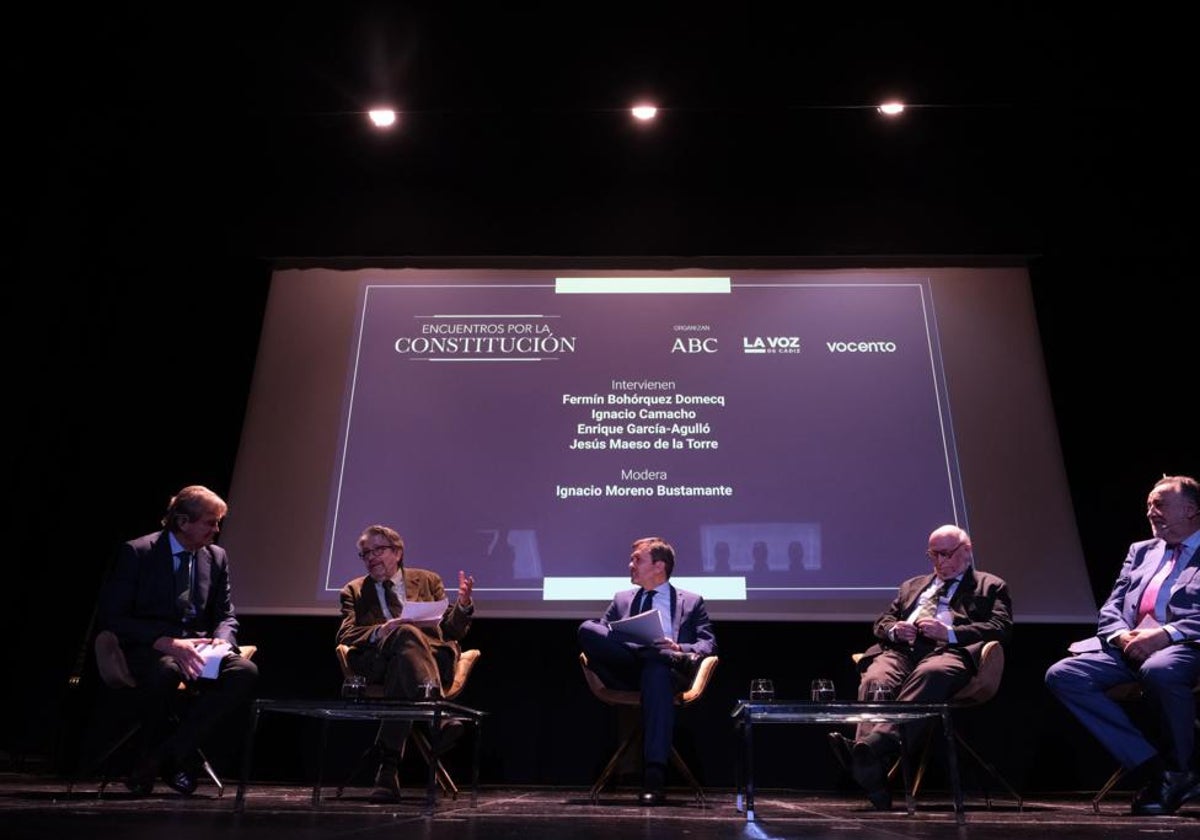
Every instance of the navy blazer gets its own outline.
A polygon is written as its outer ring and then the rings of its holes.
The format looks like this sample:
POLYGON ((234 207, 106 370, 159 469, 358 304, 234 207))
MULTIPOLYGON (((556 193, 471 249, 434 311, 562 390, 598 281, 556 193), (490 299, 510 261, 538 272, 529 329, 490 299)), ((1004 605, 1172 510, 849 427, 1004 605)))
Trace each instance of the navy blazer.
POLYGON ((116 633, 123 647, 140 646, 150 647, 158 637, 196 637, 222 639, 236 647, 236 635, 239 627, 231 599, 227 553, 220 547, 212 544, 195 553, 193 597, 198 614, 186 628, 178 611, 175 587, 174 559, 168 534, 165 530, 143 536, 122 544, 112 571, 101 593, 99 612, 100 626, 116 633))
MULTIPOLYGON (((680 646, 683 652, 694 653, 702 657, 716 654, 717 646, 714 632, 702 596, 668 584, 671 598, 671 612, 674 639, 680 646)), ((634 599, 641 588, 617 592, 601 620, 606 626, 614 621, 630 617, 634 599)))
MULTIPOLYGON (((1115 585, 1099 612, 1097 636, 1106 639, 1118 632, 1133 629, 1136 625, 1139 604, 1144 590, 1166 554, 1166 542, 1157 538, 1131 544, 1115 585)), ((1187 566, 1180 572, 1172 586, 1166 606, 1166 621, 1182 634, 1186 643, 1200 641, 1200 568, 1197 564, 1200 559, 1200 550, 1193 551, 1187 566)))

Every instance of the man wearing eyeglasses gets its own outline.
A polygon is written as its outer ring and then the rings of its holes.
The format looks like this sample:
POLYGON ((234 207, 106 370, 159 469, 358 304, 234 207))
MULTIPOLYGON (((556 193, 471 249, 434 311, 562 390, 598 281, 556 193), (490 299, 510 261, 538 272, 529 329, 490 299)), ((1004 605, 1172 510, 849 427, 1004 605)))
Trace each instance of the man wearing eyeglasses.
MULTIPOLYGON (((860 675, 859 700, 869 700, 868 691, 880 688, 890 691, 896 701, 943 702, 965 686, 977 670, 983 646, 992 639, 1006 644, 1012 632, 1011 600, 1006 582, 998 576, 975 569, 971 539, 967 532, 954 525, 942 525, 929 535, 927 554, 933 565, 933 572, 903 581, 891 605, 876 621, 872 630, 878 642, 866 651, 858 664, 860 675)), ((853 743, 834 731, 829 738, 839 761, 850 770, 876 809, 888 810, 891 806, 886 770, 899 754, 901 744, 896 724, 859 724, 853 743)), ((907 724, 903 734, 905 744, 917 743, 927 722, 907 724)))
MULTIPOLYGON (((370 682, 384 685, 386 697, 397 699, 440 699, 453 680, 460 653, 459 643, 470 629, 474 608, 472 597, 474 578, 459 570, 457 602, 447 604, 438 621, 417 623, 405 617, 405 605, 421 602, 435 603, 446 598, 442 578, 430 570, 404 567, 404 541, 393 528, 374 524, 363 531, 356 545, 368 573, 347 583, 340 592, 341 621, 335 641, 351 648, 347 658, 352 669, 370 682)), ((372 801, 391 802, 400 799, 398 769, 412 724, 406 721, 391 721, 381 724, 375 743, 381 755, 372 801)), ((444 753, 461 732, 461 722, 448 722, 433 738, 435 753, 444 753)))

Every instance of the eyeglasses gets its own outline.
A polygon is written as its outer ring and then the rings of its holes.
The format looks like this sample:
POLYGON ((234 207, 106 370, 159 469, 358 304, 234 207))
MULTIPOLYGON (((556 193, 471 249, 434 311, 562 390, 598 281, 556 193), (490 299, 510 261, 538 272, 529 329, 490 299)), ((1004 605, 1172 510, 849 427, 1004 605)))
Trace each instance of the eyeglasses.
POLYGON ((943 550, 931 549, 927 550, 927 554, 932 560, 943 559, 950 559, 966 542, 961 542, 949 550, 943 550))
POLYGON ((390 550, 395 548, 395 546, 389 545, 382 545, 360 551, 358 555, 361 559, 366 560, 373 559, 385 551, 390 550))

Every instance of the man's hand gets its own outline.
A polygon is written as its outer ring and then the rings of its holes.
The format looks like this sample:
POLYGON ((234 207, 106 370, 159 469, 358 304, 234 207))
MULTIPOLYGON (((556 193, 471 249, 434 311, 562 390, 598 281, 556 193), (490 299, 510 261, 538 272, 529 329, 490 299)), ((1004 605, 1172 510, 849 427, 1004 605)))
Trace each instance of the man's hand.
POLYGON ((1167 631, 1162 628, 1133 629, 1116 636, 1116 644, 1122 651, 1127 659, 1134 664, 1139 665, 1155 652, 1168 646, 1171 641, 1167 631))
POLYGON ((900 621, 892 624, 892 637, 894 641, 907 643, 910 644, 914 643, 918 635, 917 627, 912 623, 905 621, 900 621))
POLYGON ((401 617, 396 617, 387 620, 379 626, 375 640, 376 644, 382 645, 388 637, 406 623, 405 619, 401 617))
POLYGON ((458 604, 466 609, 472 605, 472 592, 475 581, 473 577, 464 573, 465 572, 459 569, 458 576, 458 604))
POLYGON ((654 641, 654 645, 660 650, 662 650, 678 652, 682 650, 681 646, 674 640, 668 637, 663 637, 654 641))
POLYGON ((920 634, 936 642, 947 642, 949 639, 949 631, 948 627, 934 618, 928 617, 919 619, 916 623, 916 631, 920 634))
POLYGON ((174 659, 187 680, 197 679, 202 673, 204 665, 204 660, 198 649, 203 646, 212 645, 214 640, 210 638, 198 639, 187 639, 168 637, 159 637, 153 645, 154 649, 174 659))

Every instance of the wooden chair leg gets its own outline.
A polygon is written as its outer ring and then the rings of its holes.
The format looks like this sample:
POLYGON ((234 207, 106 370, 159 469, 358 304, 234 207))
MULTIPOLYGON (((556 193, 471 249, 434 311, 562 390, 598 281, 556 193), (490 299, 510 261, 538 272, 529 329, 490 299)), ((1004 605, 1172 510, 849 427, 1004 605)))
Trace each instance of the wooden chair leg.
MULTIPOLYGON (((916 798, 928 764, 932 746, 933 730, 931 726, 926 733, 923 742, 920 759, 911 790, 911 797, 916 798)), ((887 773, 887 781, 892 782, 902 766, 902 760, 898 757, 891 765, 887 773)))
POLYGON ((1095 796, 1092 801, 1093 810, 1095 814, 1100 814, 1100 803, 1118 782, 1122 779, 1125 774, 1125 769, 1119 765, 1095 796))
POLYGON ((218 789, 218 797, 223 796, 224 790, 224 786, 221 780, 204 753, 201 749, 197 748, 196 752, 202 763, 202 768, 218 789))
MULTIPOLYGON (((993 765, 988 762, 956 731, 955 733, 956 741, 990 776, 1006 789, 1016 802, 1019 811, 1023 809, 1023 801, 1020 795, 996 769, 993 765)), ((987 807, 991 808, 991 798, 985 793, 987 807)))
POLYGON ((417 747, 426 763, 435 765, 435 778, 438 785, 444 794, 450 795, 452 799, 456 799, 459 789, 439 758, 435 754, 428 736, 422 731, 414 728, 410 736, 417 747))
POLYGON ((622 758, 633 744, 640 738, 642 730, 640 724, 630 732, 619 746, 590 790, 590 798, 595 802, 615 771, 622 758))
POLYGON ((676 749, 672 745, 670 758, 673 765, 691 787, 698 801, 701 805, 705 805, 706 801, 702 787, 676 749))
POLYGON ((370 759, 379 757, 380 751, 377 743, 373 743, 361 755, 351 770, 336 790, 335 798, 340 798, 349 782, 357 775, 364 765, 366 765, 370 759))

